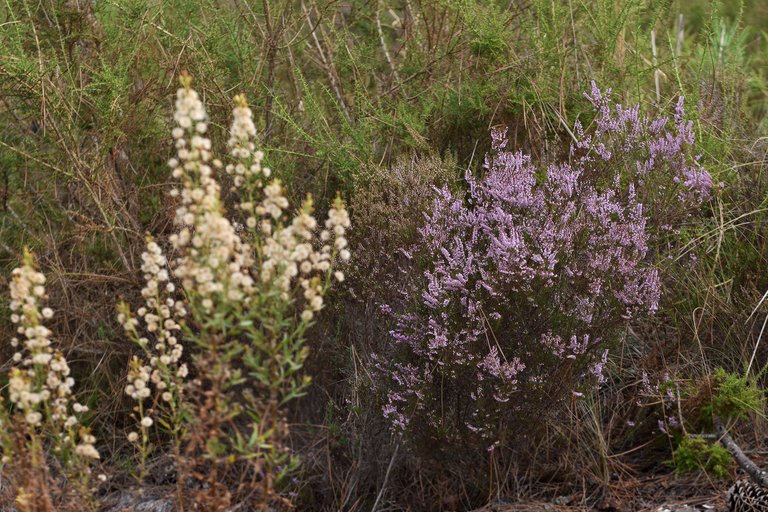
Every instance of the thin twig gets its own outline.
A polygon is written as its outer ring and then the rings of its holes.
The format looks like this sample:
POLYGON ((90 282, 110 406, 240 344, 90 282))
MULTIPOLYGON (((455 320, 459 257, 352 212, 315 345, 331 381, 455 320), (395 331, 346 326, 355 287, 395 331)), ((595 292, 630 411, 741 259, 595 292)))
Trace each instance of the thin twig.
POLYGON ((371 508, 371 512, 375 512, 382 497, 386 489, 387 483, 397 455, 400 446, 399 442, 395 447, 394 452, 389 463, 387 471, 385 475, 384 481, 375 501, 373 507, 371 508))
POLYGON ((683 15, 681 12, 678 17, 678 21, 676 45, 676 49, 675 54, 678 59, 681 53, 683 39, 684 37, 684 28, 683 15))
POLYGON ((718 58, 719 66, 722 70, 723 60, 723 56, 725 44, 725 25, 723 25, 721 29, 720 39, 719 44, 719 56, 718 58))
POLYGON ((317 36, 317 32, 320 28, 319 23, 315 24, 315 29, 311 28, 313 24, 310 11, 302 1, 301 5, 311 31, 312 38, 326 72, 332 89, 333 89, 345 118, 348 123, 352 122, 348 107, 339 87, 332 64, 330 54, 327 57, 317 36))
POLYGON ((657 59, 657 51, 655 37, 655 30, 651 30, 652 61, 654 70, 654 77, 657 103, 660 103, 660 83, 658 66, 657 59))
MULTIPOLYGON (((750 360, 748 367, 744 375, 748 375, 752 365, 755 359, 757 351, 768 323, 768 315, 766 315, 759 334, 752 354, 750 360)), ((760 373, 764 372, 762 369, 760 373)))
POLYGON ((380 41, 384 55, 387 61, 392 72, 393 77, 395 82, 399 84, 400 80, 399 75, 392 59, 386 43, 382 27, 380 13, 380 0, 377 2, 376 15, 376 21, 377 29, 380 41))

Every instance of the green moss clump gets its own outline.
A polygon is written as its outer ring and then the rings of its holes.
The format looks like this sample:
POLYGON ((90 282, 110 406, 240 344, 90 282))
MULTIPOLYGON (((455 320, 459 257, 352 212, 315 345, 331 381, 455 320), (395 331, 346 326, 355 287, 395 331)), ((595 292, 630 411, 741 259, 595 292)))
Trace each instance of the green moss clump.
POLYGON ((758 410, 762 407, 764 398, 761 390, 748 381, 746 377, 727 372, 722 368, 717 368, 713 376, 715 384, 711 404, 706 412, 725 418, 738 419, 747 417, 750 412, 758 410))
POLYGON ((731 457, 728 451, 722 445, 715 443, 711 444, 701 437, 692 437, 687 435, 682 439, 677 447, 673 452, 672 464, 675 468, 677 474, 688 473, 699 470, 703 470, 720 478, 725 478, 728 474, 728 467, 731 461, 731 457))

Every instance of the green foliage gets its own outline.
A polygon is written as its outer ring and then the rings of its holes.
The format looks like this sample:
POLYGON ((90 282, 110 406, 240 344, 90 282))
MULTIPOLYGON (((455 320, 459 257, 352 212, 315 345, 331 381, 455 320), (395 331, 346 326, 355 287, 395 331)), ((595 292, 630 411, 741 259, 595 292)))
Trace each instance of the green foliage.
POLYGON ((731 462, 731 457, 728 451, 718 443, 710 443, 700 437, 684 436, 673 453, 672 465, 675 467, 676 472, 680 474, 703 470, 708 472, 719 478, 725 478, 729 476, 728 468, 731 462))
MULTIPOLYGON (((681 249, 648 256, 668 262, 664 309, 652 325, 633 325, 633 330, 665 347, 675 338, 683 360, 712 369, 748 359, 757 342, 763 310, 752 313, 768 286, 768 176, 765 170, 765 141, 759 137, 768 130, 768 11, 762 0, 735 2, 628 0, 565 1, 387 0, 237 2, 176 0, 45 1, 10 0, 0 3, 0 261, 7 275, 24 246, 32 247, 51 276, 51 303, 64 306, 57 332, 63 347, 76 353, 73 371, 85 390, 98 389, 98 396, 120 396, 131 347, 114 323, 109 297, 121 297, 134 305, 140 300, 136 284, 145 232, 155 233, 161 246, 169 233, 175 204, 167 199, 172 97, 179 72, 189 70, 208 107, 214 153, 224 151, 231 95, 245 93, 253 106, 259 142, 295 205, 311 191, 321 214, 329 208, 338 189, 354 201, 358 243, 363 246, 349 280, 359 279, 355 294, 394 293, 387 279, 397 273, 399 245, 412 238, 433 185, 456 182, 464 170, 478 171, 489 144, 489 127, 507 125, 512 146, 547 162, 564 156, 577 118, 587 129, 594 118, 583 95, 592 79, 625 105, 639 103, 642 111, 668 113, 677 95, 683 95, 696 132, 696 156, 723 187, 699 217, 674 234, 681 249), (434 162, 413 174, 405 171, 411 162, 434 162), (683 37, 678 42, 677 15, 683 14, 683 37), (651 29, 656 35, 657 56, 651 55, 651 29)), ((340 329, 330 329, 333 367, 358 383, 373 336, 359 333, 360 317, 384 334, 389 329, 375 312, 341 301, 334 309, 340 329)), ((718 370, 713 397, 704 412, 743 417, 762 404, 762 396, 750 381, 718 370)), ((353 387, 335 375, 331 382, 318 381, 318 394, 332 396, 336 414, 327 420, 333 434, 349 431, 349 422, 380 415, 376 405, 346 401, 353 387)), ((256 379, 268 355, 263 337, 233 356, 241 379, 256 379)), ((94 428, 110 436, 129 408, 89 401, 96 411, 94 428)), ((301 373, 287 361, 300 354, 278 343, 268 349, 286 357, 274 371, 296 376, 301 373)), ((224 177, 223 208, 235 212, 235 199, 224 177)), ((110 443, 112 460, 123 460, 119 444, 110 443)), ((305 389, 299 384, 285 395, 293 398, 305 389)), ((654 365, 658 363, 637 359, 632 366, 654 365)), ((12 328, 3 324, 5 339, 13 336, 12 328)))
POLYGON ((464 18, 470 33, 469 46, 472 55, 484 58, 491 64, 504 55, 506 48, 505 28, 508 22, 509 15, 498 2, 478 2, 470 0, 463 0, 459 8, 464 18))
POLYGON ((722 368, 717 368, 713 375, 714 385, 711 402, 706 411, 722 418, 729 418, 736 419, 745 418, 751 413, 761 410, 764 403, 764 393, 754 383, 749 381, 747 377, 727 372, 722 368))

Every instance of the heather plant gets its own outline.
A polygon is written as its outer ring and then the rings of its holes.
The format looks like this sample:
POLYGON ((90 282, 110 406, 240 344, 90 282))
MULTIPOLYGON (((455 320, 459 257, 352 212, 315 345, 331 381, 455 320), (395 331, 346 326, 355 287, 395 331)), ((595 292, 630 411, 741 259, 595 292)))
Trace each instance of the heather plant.
POLYGON ((373 165, 360 171, 352 201, 353 218, 355 226, 352 241, 356 246, 365 246, 366 250, 356 253, 355 262, 349 272, 349 286, 354 289, 356 296, 365 302, 389 302, 398 296, 390 283, 400 277, 398 267, 403 259, 402 249, 415 243, 424 215, 430 208, 432 187, 455 182, 458 175, 454 158, 424 157, 413 155, 409 158, 402 158, 389 167, 373 165), (396 217, 399 222, 391 222, 396 217))
POLYGON ((526 155, 508 150, 504 131, 492 132, 492 147, 480 176, 466 173, 467 196, 439 188, 416 245, 408 248, 412 272, 423 266, 421 281, 404 291, 401 303, 392 309, 396 324, 391 333, 392 349, 378 355, 379 388, 386 397, 383 412, 395 430, 446 442, 472 438, 491 448, 514 437, 513 430, 567 396, 581 397, 581 386, 603 383, 610 345, 629 320, 658 309, 662 283, 653 258, 655 248, 711 194, 711 178, 692 155, 693 134, 680 99, 671 118, 641 116, 638 109, 611 104, 609 90, 604 94, 594 85, 588 99, 595 107, 594 128, 589 132, 577 124, 569 161, 538 169, 526 155), (664 213, 650 224, 648 211, 664 213))
POLYGON ((261 490, 253 500, 258 507, 276 506, 287 501, 276 494, 298 462, 286 445, 288 429, 283 406, 301 394, 310 380, 300 372, 307 353, 304 334, 323 305, 323 298, 333 281, 345 280, 337 264, 350 258, 344 233, 351 223, 341 198, 336 198, 318 235, 311 196, 292 219, 287 216, 289 206, 280 180, 270 180, 271 170, 262 165, 263 152, 255 150, 256 129, 244 97, 236 97, 228 145, 230 164, 212 158, 211 142, 206 136, 208 119, 202 101, 190 85, 190 76, 182 77, 183 88, 178 89, 172 134, 178 154, 168 162, 180 186, 171 192, 179 200, 175 220, 178 231, 170 239, 177 255, 170 266, 157 243, 149 239, 141 260, 146 284, 141 294, 147 303, 136 312, 143 323, 123 304, 118 318, 131 338, 144 350, 144 356, 132 359, 126 393, 138 402, 135 408, 140 431, 128 434, 144 460, 149 452, 151 428, 158 425, 173 437, 179 473, 205 479, 209 487, 195 496, 197 503, 219 510, 227 507, 231 500, 261 490), (224 208, 216 171, 229 175, 241 223, 231 221, 224 208), (186 346, 193 368, 181 360, 186 346), (172 277, 181 284, 178 293, 172 277))
POLYGON ((25 252, 21 266, 13 270, 10 288, 10 302, 11 320, 16 327, 17 336, 11 339, 11 345, 15 350, 9 372, 7 389, 8 407, 0 407, 0 441, 3 451, 2 464, 12 483, 20 510, 53 510, 53 503, 67 503, 74 498, 80 500, 81 510, 94 506, 89 487, 92 462, 101 457, 94 445, 95 439, 83 419, 88 407, 77 402, 73 395, 74 382, 66 359, 51 338, 52 333, 43 323, 53 317, 54 311, 46 305, 45 276, 35 268, 32 253, 25 252))

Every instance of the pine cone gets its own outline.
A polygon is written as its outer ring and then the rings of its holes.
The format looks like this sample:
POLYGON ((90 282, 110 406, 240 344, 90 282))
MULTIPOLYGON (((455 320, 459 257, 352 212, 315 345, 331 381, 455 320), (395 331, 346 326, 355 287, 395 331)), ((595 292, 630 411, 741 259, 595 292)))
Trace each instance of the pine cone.
POLYGON ((744 480, 738 480, 728 491, 726 499, 729 512, 768 512, 768 489, 762 487, 754 483, 744 480))

